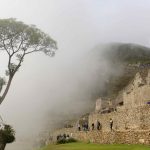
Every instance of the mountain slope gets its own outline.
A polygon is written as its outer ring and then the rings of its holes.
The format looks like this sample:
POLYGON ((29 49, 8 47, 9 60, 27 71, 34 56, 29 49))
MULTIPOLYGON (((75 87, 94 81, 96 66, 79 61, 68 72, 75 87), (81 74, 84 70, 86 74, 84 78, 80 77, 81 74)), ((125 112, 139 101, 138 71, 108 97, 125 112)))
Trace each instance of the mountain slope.
POLYGON ((96 53, 97 55, 99 50, 99 52, 100 57, 102 57, 109 62, 110 68, 116 73, 110 73, 108 78, 103 90, 101 91, 100 92, 99 96, 106 97, 115 98, 120 90, 122 90, 133 78, 137 72, 142 71, 150 67, 149 63, 150 65, 150 48, 145 47, 140 45, 134 44, 130 44, 112 43, 114 44, 107 45, 103 51, 101 53, 98 48, 96 51, 96 53), (118 70, 120 70, 122 71, 118 73, 118 70))

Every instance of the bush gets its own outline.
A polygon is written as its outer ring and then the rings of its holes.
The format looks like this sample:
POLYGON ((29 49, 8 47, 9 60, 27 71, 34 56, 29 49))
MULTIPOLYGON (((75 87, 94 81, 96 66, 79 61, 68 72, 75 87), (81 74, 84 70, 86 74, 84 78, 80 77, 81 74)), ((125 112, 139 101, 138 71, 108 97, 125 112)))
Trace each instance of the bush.
POLYGON ((77 140, 73 138, 69 138, 67 141, 67 143, 76 142, 77 142, 77 140))
POLYGON ((4 142, 7 143, 11 143, 15 141, 15 132, 13 128, 9 125, 4 125, 4 129, 1 129, 0 131, 0 135, 4 142))
POLYGON ((77 140, 73 138, 66 139, 62 138, 63 139, 58 140, 56 144, 63 144, 68 143, 77 142, 77 140))

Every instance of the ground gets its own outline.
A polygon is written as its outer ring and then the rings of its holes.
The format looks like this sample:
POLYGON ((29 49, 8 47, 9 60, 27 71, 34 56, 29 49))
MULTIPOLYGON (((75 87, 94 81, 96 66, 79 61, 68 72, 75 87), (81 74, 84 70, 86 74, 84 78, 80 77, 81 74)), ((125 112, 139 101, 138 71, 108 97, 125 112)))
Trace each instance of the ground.
POLYGON ((54 145, 56 144, 52 145, 49 145, 46 147, 39 149, 42 150, 150 150, 150 146, 138 145, 116 145, 112 144, 108 145, 92 144, 84 143, 70 143, 68 144, 62 144, 54 145))

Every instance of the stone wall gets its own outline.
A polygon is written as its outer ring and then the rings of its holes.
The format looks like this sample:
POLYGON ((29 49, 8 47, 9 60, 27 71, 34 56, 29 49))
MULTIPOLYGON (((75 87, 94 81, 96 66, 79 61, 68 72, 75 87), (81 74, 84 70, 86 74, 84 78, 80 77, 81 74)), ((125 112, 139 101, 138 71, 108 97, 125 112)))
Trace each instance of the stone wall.
POLYGON ((100 121, 102 125, 102 129, 100 130, 91 130, 91 127, 89 131, 78 131, 77 128, 64 128, 54 131, 51 136, 51 141, 47 141, 46 143, 53 142, 57 141, 56 140, 57 135, 62 134, 60 135, 66 134, 80 141, 90 142, 104 144, 110 144, 114 143, 123 144, 145 144, 150 145, 150 106, 148 105, 144 105, 146 106, 141 106, 130 109, 126 109, 124 106, 120 107, 117 111, 105 114, 93 113, 92 112, 89 116, 89 125, 90 125, 94 122, 95 124, 98 119, 100 121), (113 127, 113 131, 110 130, 109 121, 110 118, 112 118, 114 123, 113 127))
POLYGON ((149 85, 150 79, 150 70, 147 71, 147 76, 145 77, 141 77, 143 76, 139 73, 136 74, 134 79, 122 92, 122 100, 120 101, 123 101, 124 105, 124 107, 129 108, 137 107, 140 106, 145 105, 149 100, 150 102, 150 83, 149 85))
POLYGON ((140 106, 135 108, 129 109, 123 107, 125 106, 118 107, 118 110, 110 113, 104 114, 95 113, 91 113, 89 116, 89 127, 91 127, 91 124, 94 123, 95 123, 96 126, 96 121, 99 120, 102 126, 102 130, 105 131, 110 131, 109 121, 111 117, 114 123, 113 126, 114 131, 115 130, 121 130, 132 129, 137 130, 137 129, 141 130, 143 129, 145 130, 150 129, 150 106, 148 105, 144 105, 146 106, 140 106))
POLYGON ((60 134, 68 134, 72 137, 80 141, 95 143, 106 144, 114 144, 112 143, 119 144, 145 144, 150 145, 150 130, 131 130, 119 131, 115 131, 109 132, 111 131, 104 131, 106 132, 96 130, 92 131, 78 131, 72 128, 73 129, 62 129, 58 130, 53 133, 53 141, 56 141, 56 136, 60 134))
POLYGON ((122 105, 126 108, 128 109, 132 109, 132 108, 141 106, 146 105, 149 101, 150 103, 150 70, 143 70, 143 71, 136 73, 135 77, 134 78, 123 90, 119 91, 117 97, 113 100, 103 100, 103 98, 100 98, 96 100, 96 103, 95 112, 99 112, 103 109, 112 108, 116 108, 118 106, 122 105), (113 102, 111 104, 111 106, 109 102, 113 102))
POLYGON ((136 106, 140 106, 145 105, 149 100, 150 102, 150 91, 149 93, 150 89, 150 86, 148 85, 142 85, 144 86, 134 88, 130 93, 124 92, 123 98, 125 107, 128 108, 132 108, 136 106))
POLYGON ((134 79, 124 90, 120 91, 116 99, 116 105, 116 111, 109 113, 101 114, 103 113, 98 113, 99 111, 102 107, 102 102, 101 100, 97 100, 96 110, 95 112, 90 114, 89 117, 89 131, 79 131, 78 132, 76 128, 66 128, 54 131, 52 134, 52 141, 56 141, 57 134, 58 135, 69 134, 71 138, 72 137, 78 140, 85 141, 89 141, 95 143, 108 144, 112 143, 116 143, 123 144, 123 143, 130 144, 139 144, 141 143, 150 145, 150 105, 146 103, 150 100, 150 70, 145 74, 143 74, 137 73, 134 79), (91 126, 93 122, 94 123, 96 129, 96 124, 97 120, 100 121, 100 122, 102 126, 101 130, 91 130, 91 126), (111 117, 112 119, 114 124, 113 125, 113 131, 110 130, 110 126, 109 121, 111 117), (123 102, 123 106, 117 106, 120 102, 123 102))

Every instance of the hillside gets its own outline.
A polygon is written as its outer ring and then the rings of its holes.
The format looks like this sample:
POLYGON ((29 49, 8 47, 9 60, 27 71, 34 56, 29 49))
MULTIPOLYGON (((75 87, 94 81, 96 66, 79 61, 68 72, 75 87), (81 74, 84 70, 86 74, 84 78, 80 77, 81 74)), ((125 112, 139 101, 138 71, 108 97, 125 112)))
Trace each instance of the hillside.
MULTIPOLYGON (((145 47, 143 46, 132 44, 109 44, 111 45, 107 45, 103 51, 104 52, 100 51, 103 49, 95 49, 93 57, 90 56, 92 60, 94 65, 98 67, 100 65, 97 63, 102 63, 102 65, 108 64, 104 67, 100 66, 102 68, 95 73, 97 73, 99 78, 96 78, 96 82, 92 80, 95 84, 94 88, 89 92, 93 93, 91 95, 91 106, 95 106, 95 100, 100 97, 102 97, 103 101, 108 99, 113 101, 114 102, 119 92, 120 91, 124 89, 133 79, 136 73, 139 72, 142 74, 142 77, 146 76, 147 70, 150 66, 150 48, 145 47), (108 70, 112 70, 109 72, 105 72, 106 68, 108 66, 108 70), (97 60, 97 57, 100 61, 95 61, 95 57, 97 60), (105 85, 100 86, 98 85, 103 84, 105 85), (105 60, 104 63, 102 61, 105 60)), ((80 117, 80 121, 83 121, 83 117, 84 119, 89 115, 85 113, 86 114, 80 117)), ((90 108, 92 109, 87 112, 93 111, 95 109, 92 107, 90 108)), ((67 124, 72 124, 69 120, 67 124)), ((84 106, 87 107, 88 103, 84 106)))
POLYGON ((70 109, 62 107, 59 111, 53 111, 55 112, 50 111, 48 114, 49 122, 48 127, 50 126, 55 128, 58 127, 58 128, 66 126, 72 126, 80 116, 81 119, 86 117, 81 115, 86 114, 94 110, 95 104, 95 100, 100 97, 104 99, 110 98, 111 100, 115 99, 119 91, 123 89, 133 78, 137 71, 143 72, 150 66, 145 67, 141 66, 145 64, 150 64, 150 48, 138 45, 132 44, 124 44, 117 43, 111 44, 106 45, 102 52, 101 46, 95 49, 90 51, 83 59, 83 64, 78 65, 79 70, 75 71, 80 73, 84 72, 84 78, 80 79, 79 87, 77 91, 78 97, 71 103, 73 104, 68 104, 69 108, 70 109), (83 105, 79 109, 79 105, 83 105), (51 119, 49 116, 52 116, 51 119), (84 60, 87 59, 87 61, 84 60))
MULTIPOLYGON (((108 45, 107 45, 105 49, 100 55, 101 55, 105 58, 104 59, 108 60, 111 65, 112 68, 121 68, 121 73, 111 74, 110 75, 107 81, 106 83, 105 81, 105 86, 104 90, 100 91, 100 96, 104 97, 108 97, 115 98, 120 90, 121 90, 133 79, 134 75, 138 72, 145 72, 143 71, 150 67, 150 48, 145 47, 140 45, 134 44, 127 44, 115 43, 108 45)), ((96 51, 97 55, 98 53, 98 49, 96 51)))
POLYGON ((146 47, 136 44, 127 44, 116 43, 108 45, 108 49, 103 53, 105 57, 108 57, 109 59, 109 60, 113 61, 115 60, 125 63, 125 62, 130 64, 141 63, 145 63, 150 62, 150 48, 146 47))

